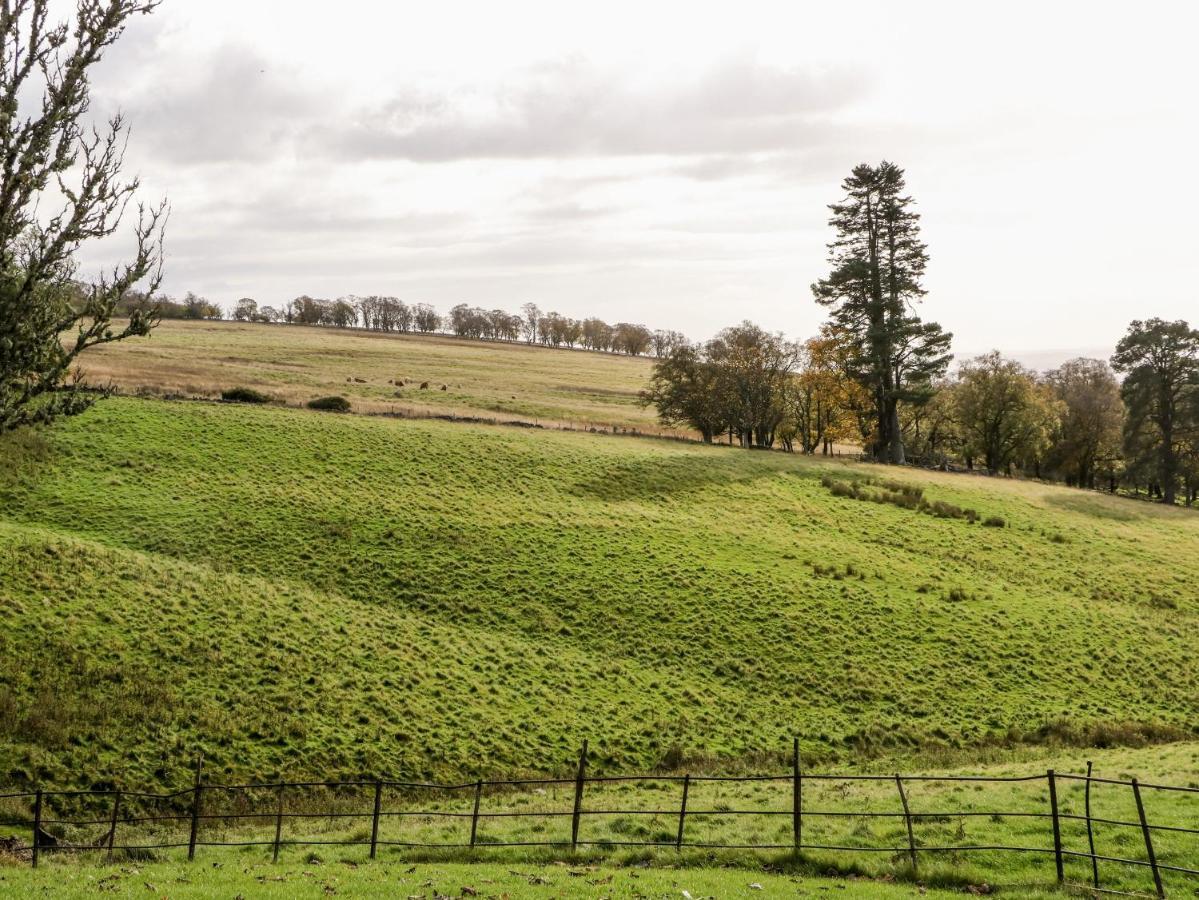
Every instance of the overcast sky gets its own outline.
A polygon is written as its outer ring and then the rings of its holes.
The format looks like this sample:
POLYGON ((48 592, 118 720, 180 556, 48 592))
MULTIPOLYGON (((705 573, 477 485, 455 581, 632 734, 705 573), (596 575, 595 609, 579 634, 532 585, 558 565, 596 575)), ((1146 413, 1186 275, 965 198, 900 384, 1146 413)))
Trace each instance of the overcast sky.
POLYGON ((959 351, 1109 348, 1134 316, 1199 317, 1196 162, 1198 158, 1196 4, 1005 3, 634 3, 278 2, 271 0, 166 0, 160 11, 132 26, 95 78, 95 110, 124 109, 134 126, 127 163, 142 174, 145 198, 170 197, 168 292, 195 291, 228 305, 243 295, 277 306, 297 295, 388 294, 445 307, 460 302, 514 309, 527 300, 569 315, 638 321, 702 338, 744 317, 796 337, 813 333, 823 317, 808 287, 826 272, 827 208, 854 163, 890 159, 905 167, 931 252, 923 314, 954 332, 959 351))

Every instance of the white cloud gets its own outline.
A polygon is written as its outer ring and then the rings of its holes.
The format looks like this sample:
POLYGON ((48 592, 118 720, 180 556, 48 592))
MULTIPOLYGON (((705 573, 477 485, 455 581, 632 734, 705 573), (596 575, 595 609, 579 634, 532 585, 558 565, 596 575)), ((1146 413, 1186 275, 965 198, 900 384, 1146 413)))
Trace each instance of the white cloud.
MULTIPOLYGON (((889 157, 906 166, 932 251, 926 312, 957 334, 961 346, 1048 347, 1110 345, 1134 310, 1197 318, 1191 212, 1199 201, 1199 184, 1179 173, 1199 151, 1189 86, 1199 81, 1191 44, 1196 8, 1149 1, 1136 9, 1102 3, 1013 3, 988 9, 955 3, 819 5, 749 0, 725 5, 617 0, 591 6, 522 0, 497 5, 454 0, 420 8, 351 0, 312 15, 303 3, 278 0, 176 0, 130 28, 96 77, 96 114, 124 108, 133 124, 128 166, 142 173, 146 198, 171 197, 168 289, 201 291, 227 303, 246 293, 273 304, 299 293, 408 292, 419 299, 515 306, 527 298, 566 312, 645 321, 701 337, 742 316, 797 335, 813 331, 822 317, 807 289, 824 272, 828 209, 852 164, 889 157)), ((89 252, 86 264, 96 266, 120 248, 120 241, 89 252)))
POLYGON ((491 89, 479 86, 438 95, 404 91, 379 106, 356 115, 351 123, 331 122, 323 130, 321 144, 348 158, 391 158, 430 162, 460 159, 630 156, 741 153, 789 149, 823 144, 830 129, 828 117, 863 94, 866 82, 859 70, 818 71, 765 65, 747 58, 724 61, 690 79, 676 83, 636 86, 619 73, 577 58, 535 65, 491 89))

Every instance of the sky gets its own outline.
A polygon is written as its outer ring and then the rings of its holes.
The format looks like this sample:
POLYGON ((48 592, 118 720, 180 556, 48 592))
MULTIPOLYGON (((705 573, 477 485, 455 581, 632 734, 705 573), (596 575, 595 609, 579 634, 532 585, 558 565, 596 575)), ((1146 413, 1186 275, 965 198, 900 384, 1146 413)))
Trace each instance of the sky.
MULTIPOLYGON (((561 313, 677 329, 698 340, 745 318, 797 338, 814 333, 825 315, 811 298, 810 284, 827 273, 828 211, 852 165, 889 159, 904 167, 931 253, 921 314, 952 331, 960 354, 998 349, 1052 360, 1066 352, 1106 353, 1137 317, 1199 318, 1195 212, 1199 207, 1196 31, 1199 5, 1188 3, 881 3, 453 2, 166 0, 157 12, 134 23, 94 75, 94 113, 125 112, 132 127, 126 167, 141 176, 143 199, 170 199, 166 291, 199 293, 228 306, 244 295, 277 306, 298 295, 388 294, 445 308, 460 302, 515 310, 527 300, 561 313)), ((128 245, 117 239, 87 250, 84 270, 114 260, 128 245)))

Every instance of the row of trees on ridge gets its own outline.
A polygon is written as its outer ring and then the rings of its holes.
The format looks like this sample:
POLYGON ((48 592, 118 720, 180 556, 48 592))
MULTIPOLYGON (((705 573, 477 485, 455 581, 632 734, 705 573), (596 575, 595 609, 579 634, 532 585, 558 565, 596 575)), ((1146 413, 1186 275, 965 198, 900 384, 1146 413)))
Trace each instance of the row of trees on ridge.
MULTIPOLYGON (((252 298, 240 298, 229 315, 231 321, 312 325, 403 333, 448 333, 475 340, 520 341, 552 347, 580 348, 639 356, 649 354, 660 356, 687 339, 678 331, 651 330, 642 324, 622 322, 611 325, 598 318, 575 319, 552 311, 544 313, 536 304, 526 303, 518 313, 458 304, 443 315, 428 303, 410 304, 390 295, 349 296, 330 300, 301 295, 281 307, 261 306, 252 298)), ((226 315, 219 305, 189 291, 182 300, 130 290, 113 311, 118 315, 145 315, 154 310, 158 318, 221 320, 226 315)))

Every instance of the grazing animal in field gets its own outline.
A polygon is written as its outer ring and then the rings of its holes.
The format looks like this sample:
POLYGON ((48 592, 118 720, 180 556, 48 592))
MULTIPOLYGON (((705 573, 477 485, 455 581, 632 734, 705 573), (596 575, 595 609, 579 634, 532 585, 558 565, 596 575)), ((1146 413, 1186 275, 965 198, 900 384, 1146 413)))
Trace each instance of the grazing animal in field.
POLYGON ((441 391, 446 391, 447 389, 447 385, 443 384, 440 388, 441 391))
POLYGON ((429 382, 425 381, 427 382, 422 382, 420 386, 420 389, 424 390, 429 388, 429 382))

